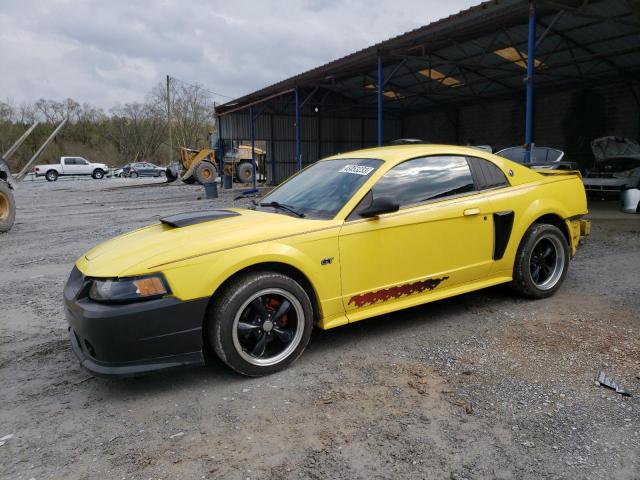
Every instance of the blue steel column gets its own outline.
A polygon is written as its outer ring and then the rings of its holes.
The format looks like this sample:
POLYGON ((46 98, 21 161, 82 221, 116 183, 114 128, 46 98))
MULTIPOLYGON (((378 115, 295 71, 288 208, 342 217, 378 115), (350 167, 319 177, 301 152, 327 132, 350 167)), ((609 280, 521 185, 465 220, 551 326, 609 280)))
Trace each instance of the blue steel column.
POLYGON ((296 86, 295 91, 295 153, 297 169, 299 172, 302 168, 301 154, 300 137, 300 105, 299 90, 296 86))
POLYGON ((534 0, 529 0, 528 44, 527 61, 527 80, 525 129, 525 145, 527 150, 525 154, 525 163, 530 163, 533 140, 533 120, 534 98, 534 81, 535 59, 536 23, 536 19, 535 4, 534 0))
POLYGON ((383 89, 382 66, 382 58, 380 54, 378 55, 377 78, 377 113, 378 117, 377 126, 377 142, 378 146, 382 146, 383 142, 383 89))
POLYGON ((218 124, 218 132, 219 142, 218 151, 219 159, 218 163, 221 170, 222 171, 218 173, 221 179, 221 188, 226 189, 231 188, 232 182, 229 182, 224 173, 224 152, 223 127, 222 116, 217 116, 218 124))
POLYGON ((249 107, 249 126, 251 146, 252 167, 253 179, 253 189, 257 188, 256 187, 256 173, 255 150, 255 145, 254 126, 254 122, 253 107, 249 107))

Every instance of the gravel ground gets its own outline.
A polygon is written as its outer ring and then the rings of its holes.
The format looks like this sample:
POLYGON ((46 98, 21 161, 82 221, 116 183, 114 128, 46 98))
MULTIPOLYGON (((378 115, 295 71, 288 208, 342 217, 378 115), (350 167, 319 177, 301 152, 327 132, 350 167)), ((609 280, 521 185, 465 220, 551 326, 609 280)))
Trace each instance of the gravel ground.
POLYGON ((21 185, 16 195, 19 208, 15 229, 0 237, 0 299, 0 437, 14 435, 0 442, 0 479, 202 478, 259 479, 382 478, 441 479, 640 478, 640 255, 640 216, 620 214, 612 201, 592 204, 593 234, 572 262, 564 287, 551 300, 531 301, 514 298, 507 287, 497 287, 331 330, 315 332, 307 352, 288 370, 265 378, 249 379, 234 374, 214 359, 204 367, 126 380, 94 379, 79 367, 69 347, 60 292, 75 259, 92 245, 168 214, 234 204, 230 192, 215 201, 205 200, 201 187, 157 184, 155 180, 116 180, 37 182, 21 185), (628 398, 593 383, 598 371, 605 370, 635 395, 628 398))

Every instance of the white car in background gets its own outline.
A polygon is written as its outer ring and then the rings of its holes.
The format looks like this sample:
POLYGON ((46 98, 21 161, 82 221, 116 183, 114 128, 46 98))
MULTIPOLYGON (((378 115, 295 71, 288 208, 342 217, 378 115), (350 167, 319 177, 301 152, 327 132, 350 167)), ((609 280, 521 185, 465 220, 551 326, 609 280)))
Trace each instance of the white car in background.
POLYGON ((74 175, 91 176, 95 179, 101 179, 105 177, 109 171, 109 167, 102 163, 92 163, 81 157, 69 157, 65 156, 60 158, 60 164, 50 164, 36 165, 34 168, 35 177, 44 176, 49 182, 56 181, 59 176, 70 176, 74 175))
POLYGON ((594 155, 595 165, 584 176, 583 181, 587 193, 612 194, 620 194, 624 196, 627 190, 637 189, 640 181, 640 145, 636 142, 624 137, 608 136, 595 139, 590 143, 594 155))

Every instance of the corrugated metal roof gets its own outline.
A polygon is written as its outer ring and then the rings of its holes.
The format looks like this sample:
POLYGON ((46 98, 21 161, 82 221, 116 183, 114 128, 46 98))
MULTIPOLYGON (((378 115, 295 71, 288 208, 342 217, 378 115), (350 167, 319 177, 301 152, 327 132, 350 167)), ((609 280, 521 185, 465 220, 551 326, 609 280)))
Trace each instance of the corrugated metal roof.
MULTIPOLYGON (((329 90, 360 105, 376 105, 376 90, 366 86, 376 83, 377 56, 381 53, 384 64, 384 78, 395 72, 392 78, 385 86, 385 109, 416 109, 495 96, 509 96, 522 91, 525 72, 521 62, 513 62, 493 53, 497 49, 512 47, 518 52, 527 52, 528 0, 491 0, 427 25, 381 42, 234 100, 218 107, 218 113, 224 113, 296 87, 317 87, 329 90), (456 79, 460 83, 437 80, 417 72, 429 67, 456 79)), ((640 12, 637 0, 537 0, 538 38, 547 27, 553 25, 536 51, 536 58, 541 64, 536 73, 536 82, 541 85, 556 85, 581 82, 591 82, 613 77, 623 77, 637 82, 640 77, 640 12)))

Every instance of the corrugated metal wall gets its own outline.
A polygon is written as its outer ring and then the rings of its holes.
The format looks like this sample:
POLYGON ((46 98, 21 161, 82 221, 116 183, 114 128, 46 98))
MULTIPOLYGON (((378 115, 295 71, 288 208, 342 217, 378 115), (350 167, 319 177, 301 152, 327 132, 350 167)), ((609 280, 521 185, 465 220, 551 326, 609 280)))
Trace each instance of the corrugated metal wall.
MULTIPOLYGON (((585 167, 590 167, 593 159, 589 144, 594 138, 607 135, 624 136, 636 140, 640 140, 640 108, 633 90, 640 96, 640 85, 619 84, 577 89, 551 90, 537 92, 535 99, 534 138, 537 145, 559 148, 565 151, 567 160, 578 162, 585 167)), ((406 137, 420 138, 436 143, 466 144, 470 139, 476 144, 490 144, 494 149, 524 144, 524 89, 521 97, 498 101, 488 101, 445 111, 431 112, 409 115, 404 118, 404 128, 406 137)))
MULTIPOLYGON (((365 118, 328 117, 319 115, 301 115, 301 153, 303 167, 327 156, 376 145, 377 123, 375 119, 365 118)), ((295 119, 294 115, 256 114, 254 122, 254 135, 256 141, 265 141, 267 146, 267 178, 269 183, 278 183, 296 172, 295 147, 295 119)), ((221 124, 221 137, 226 148, 234 142, 248 142, 250 138, 248 112, 238 112, 222 116, 220 120, 221 124)), ((400 137, 402 126, 401 119, 385 119, 384 130, 386 142, 400 137)))

